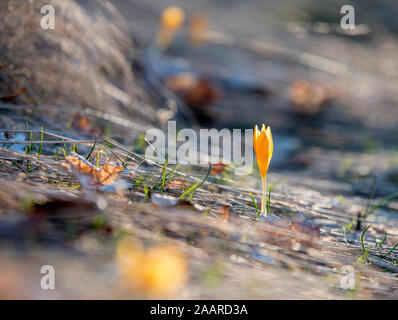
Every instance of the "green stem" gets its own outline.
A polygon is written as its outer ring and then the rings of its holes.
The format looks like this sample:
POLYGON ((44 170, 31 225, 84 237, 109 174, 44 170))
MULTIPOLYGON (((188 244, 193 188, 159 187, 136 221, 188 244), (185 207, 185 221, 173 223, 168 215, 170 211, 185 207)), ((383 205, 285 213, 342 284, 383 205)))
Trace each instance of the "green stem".
POLYGON ((261 209, 261 213, 264 215, 266 215, 266 177, 262 177, 262 194, 261 209))

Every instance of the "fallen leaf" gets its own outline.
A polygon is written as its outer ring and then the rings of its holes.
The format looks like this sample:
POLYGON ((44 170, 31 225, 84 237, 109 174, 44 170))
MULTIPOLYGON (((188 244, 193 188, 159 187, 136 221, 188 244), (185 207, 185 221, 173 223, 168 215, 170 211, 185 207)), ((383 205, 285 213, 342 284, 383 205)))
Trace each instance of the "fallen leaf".
POLYGON ((67 161, 77 173, 79 177, 83 175, 91 178, 91 180, 97 184, 104 185, 108 185, 112 184, 116 182, 120 174, 123 170, 123 166, 115 165, 109 163, 105 163, 104 165, 97 168, 87 160, 80 156, 71 156, 69 155, 65 157, 67 161))
POLYGON ((213 165, 211 170, 210 175, 213 175, 223 172, 227 166, 227 164, 222 163, 218 163, 213 165))
POLYGON ((175 180, 170 180, 166 183, 164 184, 164 188, 169 189, 169 188, 172 189, 181 190, 185 189, 188 184, 188 182, 184 180, 179 180, 173 179, 175 180))
POLYGON ((102 130, 98 130, 95 126, 93 126, 89 120, 86 115, 85 115, 80 112, 77 112, 74 117, 72 124, 75 130, 82 131, 92 134, 95 134, 100 135, 102 130))
POLYGON ((220 228, 222 233, 222 237, 225 238, 227 237, 226 227, 230 213, 230 207, 225 205, 224 205, 218 209, 222 212, 221 217, 220 215, 217 219, 217 223, 220 228))
POLYGON ((310 83, 304 80, 295 80, 292 84, 288 92, 290 101, 297 112, 301 114, 308 115, 313 115, 319 113, 324 107, 328 106, 331 101, 336 97, 337 93, 336 88, 330 85, 326 84, 316 84, 310 83))
POLYGON ((227 223, 228 221, 230 211, 230 207, 225 205, 224 205, 219 209, 222 213, 222 215, 217 219, 218 221, 219 222, 223 224, 227 223))
POLYGON ((93 171, 98 182, 104 185, 108 185, 112 184, 118 179, 119 175, 123 170, 123 166, 118 166, 107 163, 105 163, 99 171, 95 170, 96 171, 93 171))
POLYGON ((220 92, 218 88, 206 78, 200 78, 194 87, 184 95, 184 99, 187 104, 194 107, 198 107, 208 105, 217 101, 220 97, 220 92))
POLYGON ((71 164, 74 169, 78 171, 79 174, 84 174, 91 175, 92 170, 96 168, 89 162, 83 158, 68 155, 64 157, 67 161, 67 162, 71 164))
POLYGON ((3 102, 15 102, 15 99, 19 96, 23 94, 26 90, 26 86, 23 86, 14 92, 10 94, 3 96, 0 97, 0 100, 3 102))
POLYGON ((165 79, 165 83, 166 87, 173 91, 182 97, 183 100, 189 105, 193 107, 197 107, 204 106, 208 105, 218 100, 221 94, 219 89, 208 79, 204 77, 198 77, 192 73, 188 72, 184 72, 179 74, 171 76, 165 79))

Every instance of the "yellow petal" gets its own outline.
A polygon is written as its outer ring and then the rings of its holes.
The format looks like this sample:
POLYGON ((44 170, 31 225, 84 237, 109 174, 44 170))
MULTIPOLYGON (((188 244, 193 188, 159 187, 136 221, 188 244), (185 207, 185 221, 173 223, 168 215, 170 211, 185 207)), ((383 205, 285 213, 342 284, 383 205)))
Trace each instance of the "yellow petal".
POLYGON ((269 142, 265 130, 262 130, 257 140, 256 146, 256 150, 257 160, 262 177, 265 177, 267 173, 268 167, 269 161, 268 163, 269 157, 269 142))
POLYGON ((268 125, 267 131, 267 135, 269 142, 269 161, 270 163, 273 153, 273 140, 271 130, 271 129, 268 125))
POLYGON ((257 138, 259 134, 258 127, 256 124, 255 127, 253 137, 253 145, 254 149, 256 148, 256 144, 257 138))

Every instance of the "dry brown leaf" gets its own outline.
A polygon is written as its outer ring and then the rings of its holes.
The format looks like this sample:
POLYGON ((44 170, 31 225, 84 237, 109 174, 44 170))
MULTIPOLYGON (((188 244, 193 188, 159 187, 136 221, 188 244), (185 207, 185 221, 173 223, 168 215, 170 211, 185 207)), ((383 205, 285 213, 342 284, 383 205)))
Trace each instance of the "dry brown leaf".
POLYGON ((95 169, 89 162, 79 158, 72 156, 67 155, 65 158, 73 167, 74 169, 78 171, 79 174, 84 174, 91 175, 92 170, 95 169))
POLYGON ((317 113, 325 107, 335 98, 337 94, 337 90, 333 86, 326 84, 315 84, 302 80, 294 81, 289 89, 289 99, 296 111, 302 114, 312 115, 317 113))
POLYGON ((219 227, 221 232, 221 236, 224 238, 226 238, 228 236, 226 230, 226 228, 228 221, 230 213, 230 207, 226 205, 224 205, 220 207, 219 211, 223 212, 222 213, 217 219, 217 224, 219 227))
POLYGON ((19 96, 23 94, 26 90, 26 86, 23 86, 14 92, 8 95, 2 96, 0 98, 1 101, 4 102, 14 102, 15 99, 19 96))
POLYGON ((222 224, 224 224, 228 222, 229 215, 230 211, 230 207, 224 205, 219 209, 222 213, 223 214, 219 217, 218 218, 218 222, 222 224))
POLYGON ((114 184, 113 183, 118 179, 119 175, 123 170, 123 167, 114 165, 107 163, 105 163, 102 167, 100 171, 94 171, 95 176, 98 182, 104 185, 114 184))
POLYGON ((215 85, 205 78, 200 78, 194 88, 186 93, 184 97, 185 102, 189 105, 194 107, 198 107, 206 105, 213 103, 219 99, 221 95, 219 89, 215 87, 215 85))
POLYGON ((79 175, 84 175, 88 176, 95 182, 101 185, 109 185, 115 183, 118 178, 120 173, 123 171, 123 167, 115 165, 109 163, 105 163, 102 167, 100 166, 97 168, 83 158, 79 157, 71 156, 65 156, 66 160, 79 175))
POLYGON ((212 167, 210 174, 211 175, 217 174, 223 172, 227 166, 227 164, 221 163, 216 163, 218 164, 214 164, 212 167))
POLYGON ((168 189, 169 188, 179 190, 181 190, 185 189, 188 184, 188 182, 183 180, 178 180, 174 179, 176 180, 170 180, 166 183, 164 184, 164 188, 168 189))
POLYGON ((185 72, 179 74, 168 77, 165 82, 166 87, 173 91, 182 97, 185 102, 189 105, 194 107, 198 107, 207 105, 212 103, 219 99, 221 94, 219 89, 208 79, 203 77, 198 77, 192 73, 185 72))
POLYGON ((77 113, 76 113, 73 119, 73 127, 77 130, 86 132, 92 134, 97 134, 97 135, 101 134, 101 130, 100 130, 94 126, 92 124, 85 114, 83 114, 79 112, 77 113))

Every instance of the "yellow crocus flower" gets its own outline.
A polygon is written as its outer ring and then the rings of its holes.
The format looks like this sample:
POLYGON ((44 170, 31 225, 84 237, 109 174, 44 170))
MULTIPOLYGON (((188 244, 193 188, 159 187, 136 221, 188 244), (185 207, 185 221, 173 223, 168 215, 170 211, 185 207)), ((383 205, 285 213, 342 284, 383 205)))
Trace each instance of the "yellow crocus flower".
POLYGON ((259 131, 257 125, 255 126, 253 140, 253 144, 256 154, 257 161, 259 169, 262 179, 262 194, 261 213, 265 214, 266 185, 266 178, 268 170, 269 165, 272 157, 273 151, 273 142, 271 130, 268 125, 267 129, 263 123, 261 131, 259 131))
POLYGON ((176 33, 183 23, 185 19, 185 12, 181 8, 176 6, 172 6, 167 8, 162 12, 160 20, 160 28, 157 35, 155 42, 158 48, 163 50, 167 48, 172 42, 174 38, 176 33))

